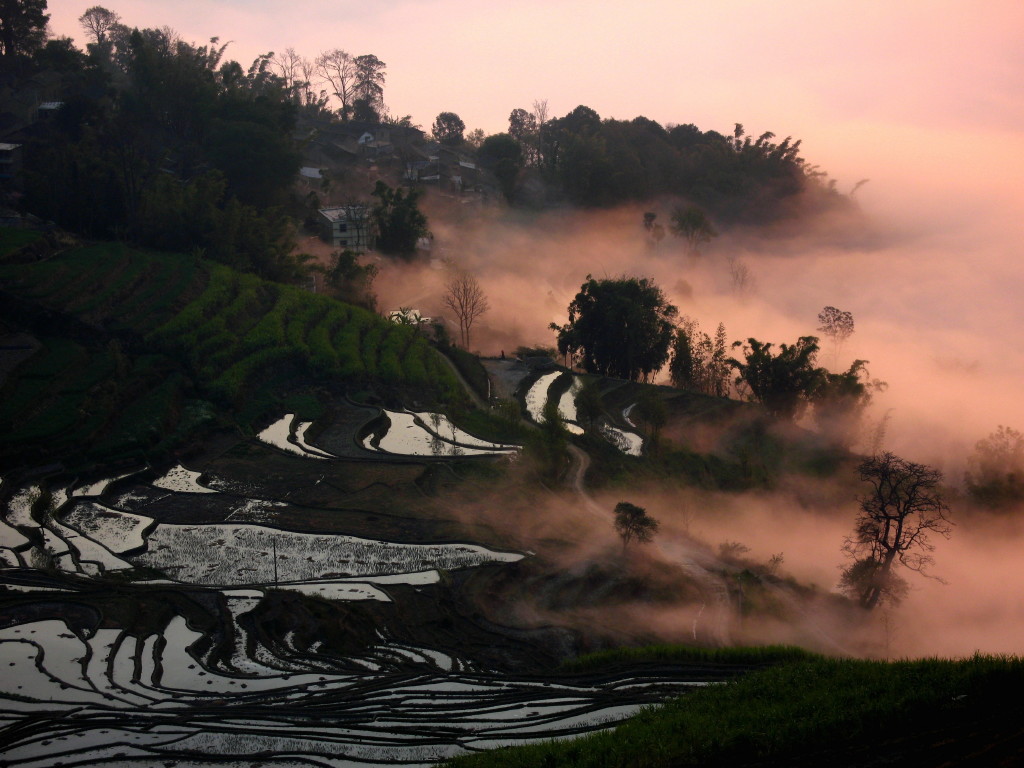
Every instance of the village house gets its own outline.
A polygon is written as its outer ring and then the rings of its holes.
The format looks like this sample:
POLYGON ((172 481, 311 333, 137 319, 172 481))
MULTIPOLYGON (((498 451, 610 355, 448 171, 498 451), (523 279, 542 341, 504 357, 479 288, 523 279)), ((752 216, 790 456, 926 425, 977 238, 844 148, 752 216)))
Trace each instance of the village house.
POLYGON ((372 248, 369 212, 365 206, 357 205, 349 205, 319 209, 318 214, 321 236, 324 241, 341 250, 350 250, 360 254, 372 248))

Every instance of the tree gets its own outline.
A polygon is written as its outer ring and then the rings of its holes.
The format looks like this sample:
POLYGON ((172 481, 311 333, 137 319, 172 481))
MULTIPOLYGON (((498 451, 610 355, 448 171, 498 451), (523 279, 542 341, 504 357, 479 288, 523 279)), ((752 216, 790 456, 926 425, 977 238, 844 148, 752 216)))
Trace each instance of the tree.
POLYGON ((831 306, 825 306, 818 316, 818 320, 821 325, 817 330, 829 339, 833 346, 833 364, 835 364, 843 344, 854 333, 854 320, 851 312, 840 310, 831 306))
POLYGON ((672 347, 672 358, 670 364, 670 379, 674 387, 693 390, 708 395, 720 397, 727 396, 729 389, 729 366, 726 351, 726 332, 724 324, 719 323, 714 340, 707 334, 701 331, 696 320, 684 316, 677 329, 672 347))
POLYGON ((739 372, 734 383, 748 387, 752 399, 758 400, 773 417, 793 420, 799 417, 825 381, 825 369, 817 367, 815 363, 818 347, 818 338, 811 336, 802 337, 793 345, 781 344, 777 356, 771 353, 772 344, 749 338, 745 345, 738 341, 733 344, 734 348, 743 345, 744 362, 731 357, 727 363, 739 372))
POLYGON ((633 380, 646 379, 666 363, 678 309, 667 301, 660 288, 647 278, 625 278, 596 280, 589 276, 568 308, 568 323, 562 327, 552 323, 550 327, 557 332, 559 353, 576 358, 587 372, 633 380))
POLYGON ((974 451, 968 459, 968 470, 965 474, 967 489, 972 499, 983 506, 993 509, 1004 509, 1024 502, 1024 434, 1014 429, 1000 425, 994 433, 976 443, 974 451))
POLYGON ((50 15, 45 13, 47 6, 47 0, 0 0, 0 54, 9 67, 20 56, 27 56, 42 47, 46 37, 46 27, 50 15))
POLYGON ((359 55, 354 60, 354 78, 353 93, 356 100, 363 100, 370 107, 379 114, 383 113, 383 89, 386 77, 385 72, 386 64, 378 59, 374 54, 359 55))
POLYGON ((338 113, 343 121, 347 121, 351 116, 355 97, 356 68, 354 58, 347 52, 341 49, 335 49, 320 54, 315 61, 316 73, 329 84, 333 95, 342 103, 338 113))
POLYGON ((516 184, 520 171, 523 166, 523 155, 521 147, 508 133, 489 135, 483 142, 478 152, 478 159, 482 167, 494 173, 498 180, 505 198, 511 201, 516 189, 516 184))
POLYGON ((648 390, 643 392, 638 400, 635 411, 637 416, 650 432, 651 436, 651 445, 657 447, 659 443, 660 430, 667 423, 668 417, 667 409, 663 399, 657 396, 654 392, 648 390))
POLYGON ((380 201, 372 208, 371 216, 377 231, 377 247, 382 253, 410 258, 415 252, 417 241, 428 233, 426 217, 418 210, 417 203, 420 194, 418 190, 393 189, 383 182, 378 181, 372 195, 380 201))
POLYGON ((452 112, 442 112, 437 115, 432 127, 432 133, 435 140, 446 146, 457 146, 463 143, 464 139, 465 124, 457 114, 452 112))
POLYGON ((454 312, 459 322, 461 340, 463 347, 468 350, 470 342, 470 332, 475 320, 490 308, 487 299, 474 276, 464 271, 458 270, 453 273, 446 283, 446 292, 444 298, 444 304, 454 312))
POLYGON ((615 517, 614 526, 616 531, 623 541, 623 552, 631 540, 635 540, 639 543, 646 543, 652 540, 659 527, 658 521, 646 514, 646 509, 624 501, 617 504, 614 511, 615 517))
POLYGON ((471 147, 477 150, 481 148, 486 137, 485 132, 480 128, 475 128, 465 135, 465 142, 471 147))
POLYGON ((107 41, 107 32, 116 25, 120 24, 120 15, 101 6, 94 6, 87 9, 78 20, 84 32, 94 38, 97 45, 101 45, 107 41))
POLYGON ((376 311, 376 297, 372 291, 372 285, 379 269, 373 264, 360 264, 358 254, 353 251, 347 249, 331 254, 331 267, 325 271, 328 286, 337 298, 343 301, 365 307, 371 311, 376 311))
POLYGON ((931 535, 935 533, 948 539, 952 525, 945 515, 948 511, 939 487, 943 476, 939 470, 903 459, 889 452, 863 460, 858 468, 859 478, 870 485, 870 491, 858 499, 861 511, 856 521, 854 533, 844 541, 843 552, 855 562, 844 571, 841 586, 846 593, 856 598, 863 608, 870 610, 882 602, 897 602, 906 588, 901 577, 893 571, 896 564, 925 575, 933 563, 931 535))
POLYGON ((692 206, 676 208, 671 217, 671 231, 678 237, 682 238, 686 241, 688 253, 692 255, 699 255, 699 246, 708 242, 718 234, 712 225, 705 211, 698 207, 692 206))

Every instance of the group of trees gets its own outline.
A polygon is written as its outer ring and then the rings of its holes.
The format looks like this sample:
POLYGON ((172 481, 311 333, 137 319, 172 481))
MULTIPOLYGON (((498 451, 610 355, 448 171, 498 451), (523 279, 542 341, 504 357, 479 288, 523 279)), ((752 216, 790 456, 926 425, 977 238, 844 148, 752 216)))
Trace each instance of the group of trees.
POLYGON ((776 143, 774 134, 766 131, 756 138, 747 135, 742 124, 736 124, 731 135, 697 129, 693 124, 663 126, 642 116, 629 121, 602 119, 596 110, 580 105, 562 118, 549 119, 546 102, 535 102, 532 112, 519 107, 511 112, 506 137, 521 148, 516 159, 518 170, 532 168, 576 205, 606 206, 670 195, 690 200, 690 205, 679 209, 675 225, 693 248, 715 233, 709 218, 724 222, 763 223, 806 210, 845 204, 845 200, 815 167, 808 165, 800 155, 800 142, 788 137, 776 143))
MULTIPOLYGON (((33 49, 31 59, 25 59, 26 35, 12 48, 28 67, 56 74, 63 83, 63 106, 54 119, 36 125, 24 148, 24 205, 28 210, 74 231, 93 237, 129 238, 143 245, 201 253, 237 267, 282 280, 295 274, 293 219, 282 212, 300 164, 300 152, 292 137, 297 112, 284 81, 271 70, 269 54, 257 58, 248 69, 223 57, 227 46, 214 39, 202 47, 182 41, 171 29, 130 29, 112 12, 94 5, 79 20, 91 40, 86 53, 76 49, 68 39, 51 40, 33 49)), ((20 0, 11 3, 27 13, 34 3, 20 0)))
MULTIPOLYGON (((557 335, 558 351, 587 372, 633 380, 647 380, 671 358, 669 373, 672 385, 715 396, 727 396, 730 390, 729 371, 736 371, 735 386, 751 400, 759 402, 771 416, 786 420, 798 420, 811 405, 819 428, 836 442, 845 445, 857 436, 857 427, 874 391, 884 388, 884 383, 870 380, 864 360, 855 360, 847 370, 835 374, 817 364, 819 341, 815 336, 803 336, 794 344, 775 345, 752 338, 732 345, 743 349, 740 357, 727 357, 725 325, 719 324, 713 339, 690 318, 678 319, 678 311, 652 281, 644 278, 595 279, 590 275, 568 307, 568 323, 550 325, 557 335)), ((840 313, 843 328, 852 329, 852 314, 840 313)))
POLYGON ((697 320, 684 316, 676 329, 672 345, 669 369, 670 380, 675 387, 718 397, 727 397, 730 387, 730 368, 727 353, 726 332, 724 324, 719 323, 714 339, 700 329, 697 320))

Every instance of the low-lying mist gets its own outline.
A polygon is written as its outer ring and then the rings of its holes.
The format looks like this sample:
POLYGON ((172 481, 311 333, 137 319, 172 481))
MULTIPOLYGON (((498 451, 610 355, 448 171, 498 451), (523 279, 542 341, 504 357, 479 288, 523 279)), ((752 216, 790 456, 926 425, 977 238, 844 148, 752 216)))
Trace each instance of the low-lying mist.
MULTIPOLYGON (((943 157, 941 136, 929 135, 916 154, 894 159, 856 195, 865 217, 830 230, 810 229, 765 237, 749 232, 724 232, 693 259, 671 234, 652 248, 642 224, 644 211, 654 211, 667 227, 672 208, 668 203, 596 212, 559 211, 533 215, 484 210, 453 223, 431 218, 436 243, 434 264, 384 265, 376 287, 383 309, 414 305, 430 316, 443 315, 444 258, 475 274, 489 299, 490 309, 473 328, 472 348, 487 356, 522 345, 555 346, 548 323, 565 323, 567 306, 588 274, 598 277, 626 275, 652 277, 683 314, 696 318, 707 332, 723 321, 730 339, 793 343, 801 335, 817 335, 817 315, 826 304, 852 312, 857 330, 839 350, 823 339, 819 362, 833 370, 846 369, 854 359, 868 360, 871 377, 888 382, 888 389, 876 395, 867 419, 869 426, 887 418, 883 449, 941 469, 956 495, 973 445, 1002 424, 1024 430, 1024 403, 1019 389, 1024 373, 1024 317, 1018 307, 1024 291, 1024 267, 1017 253, 1024 234, 1018 206, 1024 154, 1009 151, 1021 141, 1013 137, 1001 147, 967 145, 961 138, 944 145, 962 153, 943 157)), ((954 502, 952 538, 936 541, 934 572, 948 583, 907 575, 912 590, 902 606, 874 619, 860 652, 879 653, 881 632, 889 655, 960 655, 980 651, 1021 652, 1024 648, 1024 594, 1017 587, 1024 573, 1019 559, 1024 533, 1016 523, 982 514, 963 517, 954 502)), ((808 506, 792 488, 770 494, 707 494, 683 499, 657 488, 634 488, 628 496, 663 522, 663 537, 683 527, 713 547, 732 539, 750 547, 750 557, 763 561, 784 552, 782 571, 805 583, 833 590, 844 562, 840 548, 858 510, 854 492, 839 500, 808 506)), ((686 636, 692 616, 646 613, 640 606, 630 614, 668 638, 686 636)), ((583 560, 596 555, 594 544, 582 545, 575 556, 583 560)), ((620 497, 599 500, 609 511, 620 497)), ((765 640, 780 634, 765 627, 765 640)))

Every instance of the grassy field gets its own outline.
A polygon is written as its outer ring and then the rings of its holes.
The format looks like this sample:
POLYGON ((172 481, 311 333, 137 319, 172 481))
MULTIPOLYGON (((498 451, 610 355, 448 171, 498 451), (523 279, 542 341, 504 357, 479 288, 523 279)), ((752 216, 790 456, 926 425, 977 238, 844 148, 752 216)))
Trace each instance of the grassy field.
MULTIPOLYGON (((540 744, 486 753, 444 763, 452 768, 476 766, 516 767, 669 768, 689 766, 804 765, 999 765, 996 755, 978 757, 978 751, 1000 744, 1018 759, 1022 755, 1019 689, 1024 681, 1024 661, 1017 658, 977 656, 971 659, 885 662, 814 657, 785 662, 720 685, 705 687, 661 707, 648 710, 613 730, 576 740, 540 744), (1015 746, 1002 743, 1016 734, 1015 746)), ((742 654, 731 650, 727 655, 742 661, 742 654)))

